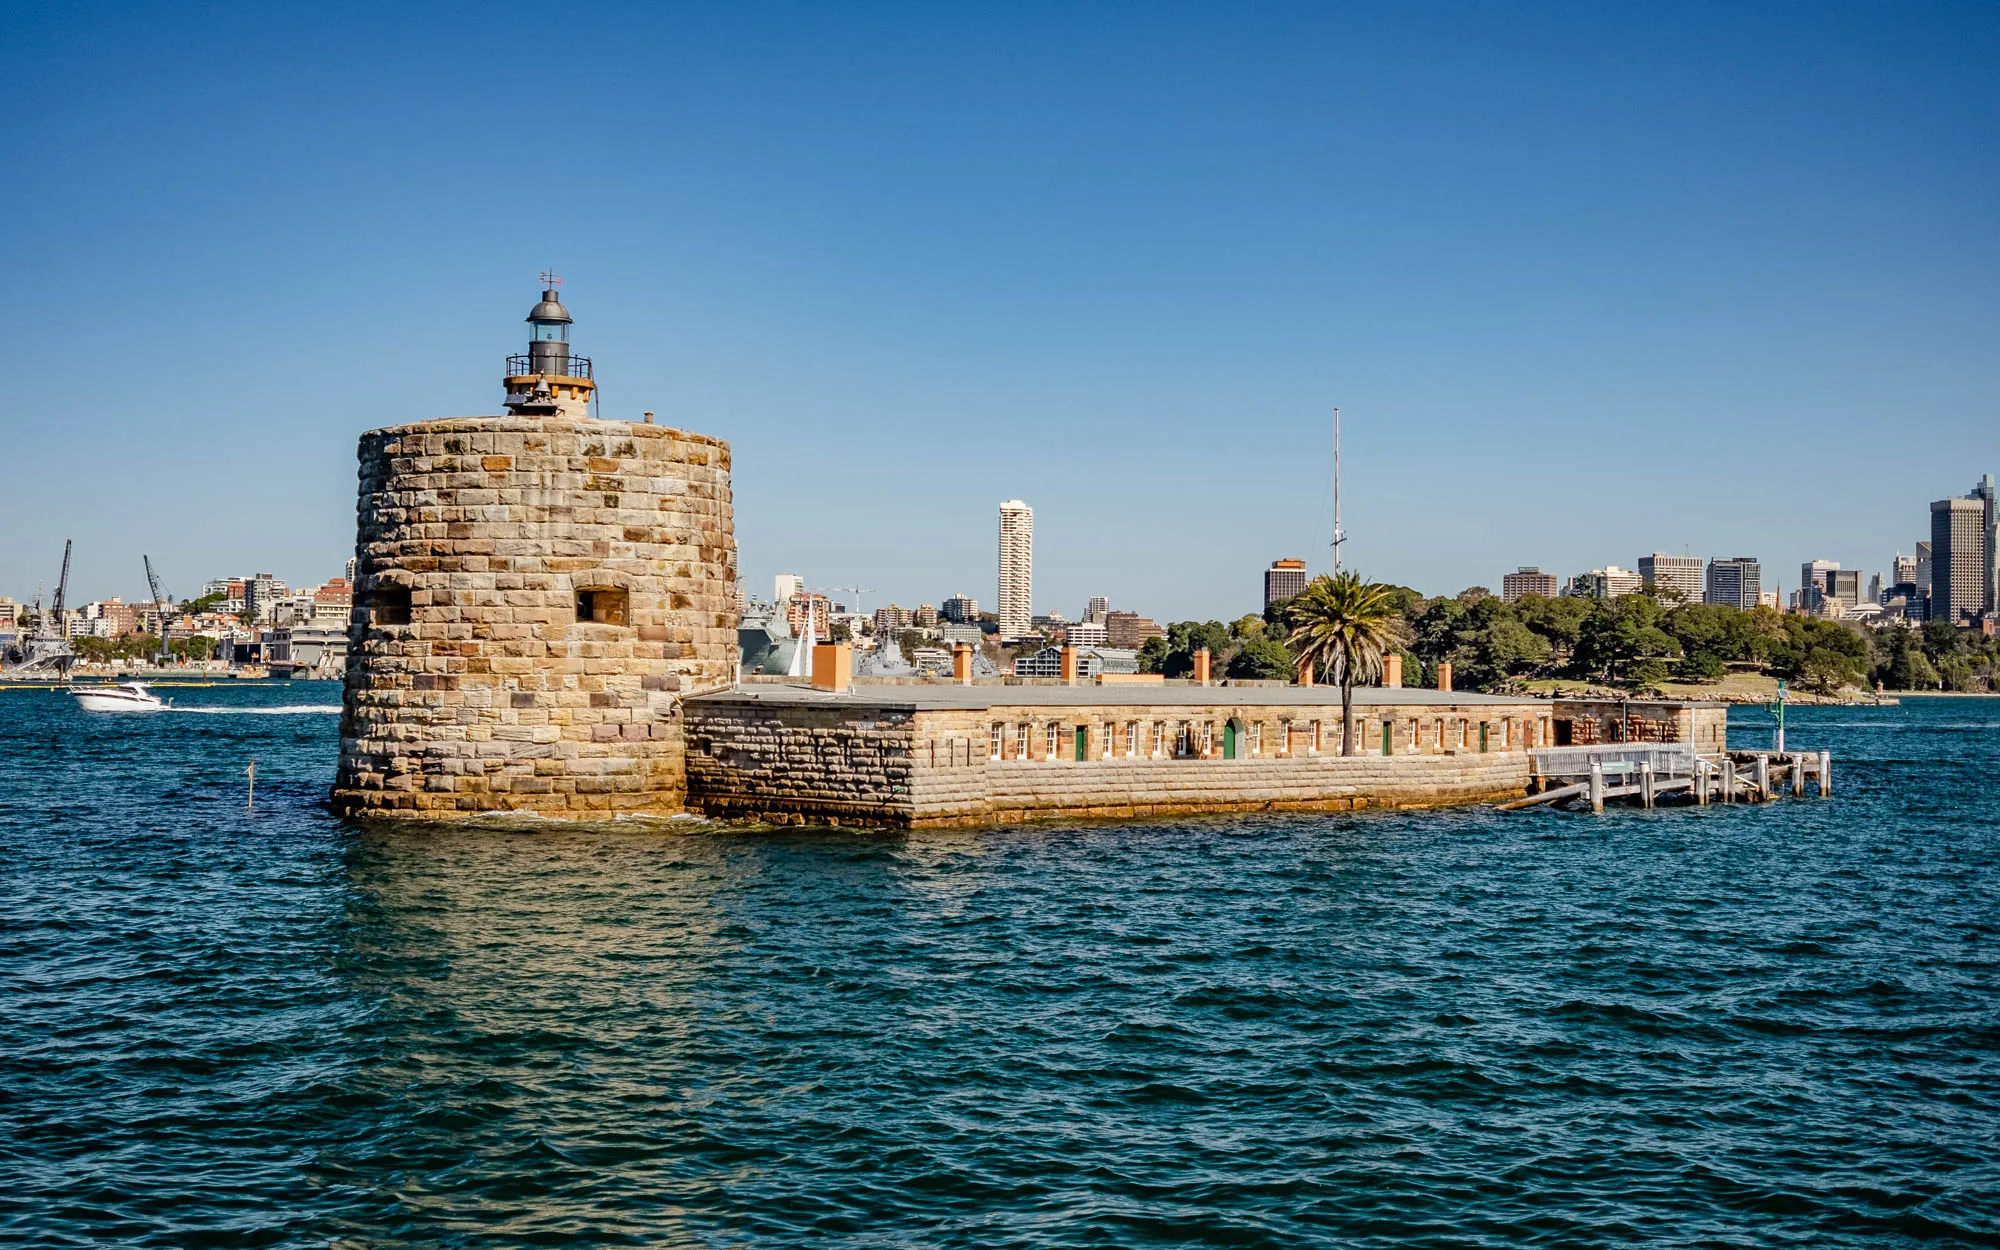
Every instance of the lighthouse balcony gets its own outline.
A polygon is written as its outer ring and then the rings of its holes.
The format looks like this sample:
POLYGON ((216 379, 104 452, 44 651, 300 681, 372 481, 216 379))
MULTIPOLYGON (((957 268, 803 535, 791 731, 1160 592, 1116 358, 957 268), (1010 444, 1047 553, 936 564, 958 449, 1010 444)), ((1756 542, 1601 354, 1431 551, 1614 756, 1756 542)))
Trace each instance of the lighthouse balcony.
POLYGON ((564 366, 559 372, 552 373, 544 368, 537 368, 534 357, 525 354, 509 356, 507 360, 507 377, 546 376, 561 376, 588 379, 592 377, 590 358, 573 355, 555 359, 564 366))

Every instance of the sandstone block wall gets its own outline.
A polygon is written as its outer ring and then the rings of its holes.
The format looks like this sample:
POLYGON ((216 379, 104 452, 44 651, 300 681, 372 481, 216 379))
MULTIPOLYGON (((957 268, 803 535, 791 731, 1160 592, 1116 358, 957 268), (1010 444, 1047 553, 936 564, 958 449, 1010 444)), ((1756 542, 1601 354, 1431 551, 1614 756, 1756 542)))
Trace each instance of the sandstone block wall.
POLYGON ((341 813, 434 816, 519 809, 580 818, 627 811, 681 811, 686 793, 681 696, 728 685, 737 667, 735 554, 728 445, 710 437, 647 424, 508 416, 440 420, 374 430, 361 438, 356 581, 334 806, 341 813), (600 593, 595 610, 610 620, 579 620, 578 591, 600 593))
POLYGON ((1138 705, 922 710, 735 702, 725 696, 689 703, 689 807, 711 816, 905 827, 998 823, 1058 817, 1125 817, 1207 812, 1433 806, 1519 796, 1527 790, 1529 745, 1547 737, 1546 707, 1370 708, 1358 737, 1374 748, 1351 758, 1338 755, 1338 710, 1221 705, 1205 707, 1138 705), (1241 758, 1222 758, 1221 729, 1235 719, 1241 758), (1186 737, 1189 754, 1176 754, 1180 724, 1209 727, 1186 737), (1391 755, 1380 753, 1380 726, 1390 725, 1391 755), (1082 729, 1084 759, 1076 759, 1077 730, 1082 729), (1324 750, 1313 750, 1315 719, 1324 750))

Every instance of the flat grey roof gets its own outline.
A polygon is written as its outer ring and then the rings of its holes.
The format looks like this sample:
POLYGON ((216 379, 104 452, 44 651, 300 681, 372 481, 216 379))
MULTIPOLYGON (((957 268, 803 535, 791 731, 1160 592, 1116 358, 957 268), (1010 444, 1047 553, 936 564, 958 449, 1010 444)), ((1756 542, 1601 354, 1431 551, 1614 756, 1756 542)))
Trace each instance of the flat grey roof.
MULTIPOLYGON (((1259 706, 1340 708, 1340 696, 1337 687, 1156 685, 1148 683, 1067 686, 1053 685, 857 684, 844 693, 834 693, 791 684, 754 683, 690 697, 689 702, 813 706, 876 707, 910 711, 983 709, 993 707, 1052 706, 1259 706)), ((1367 687, 1354 689, 1356 707, 1549 706, 1549 700, 1428 689, 1367 687)))

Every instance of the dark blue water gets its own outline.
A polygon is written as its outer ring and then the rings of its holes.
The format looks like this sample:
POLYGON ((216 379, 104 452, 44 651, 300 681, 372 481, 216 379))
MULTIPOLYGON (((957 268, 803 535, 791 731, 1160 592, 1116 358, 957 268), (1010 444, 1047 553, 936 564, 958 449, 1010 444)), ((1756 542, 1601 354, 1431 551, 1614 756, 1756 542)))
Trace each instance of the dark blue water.
POLYGON ((332 774, 336 718, 269 708, 337 698, 331 686, 180 691, 208 709, 113 721, 76 712, 54 694, 0 691, 0 1241, 49 1246, 1060 1246, 1899 1245, 2000 1243, 2000 809, 1994 789, 2000 701, 1795 712, 1794 741, 1835 751, 1839 792, 1832 801, 1591 816, 1470 811, 1083 825, 903 836, 720 832, 705 827, 362 830, 333 822, 319 806, 332 774), (244 810, 242 769, 258 758, 258 804, 244 810))

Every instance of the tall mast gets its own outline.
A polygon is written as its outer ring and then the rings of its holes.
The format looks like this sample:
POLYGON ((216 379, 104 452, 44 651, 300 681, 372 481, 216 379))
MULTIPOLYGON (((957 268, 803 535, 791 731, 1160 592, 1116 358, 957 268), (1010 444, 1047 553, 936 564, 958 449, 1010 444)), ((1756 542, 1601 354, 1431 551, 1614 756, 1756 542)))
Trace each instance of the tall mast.
POLYGON ((1333 560, 1333 570, 1336 575, 1342 570, 1342 557, 1341 548, 1346 538, 1341 522, 1341 411, 1337 406, 1334 410, 1334 465, 1332 550, 1333 560))

